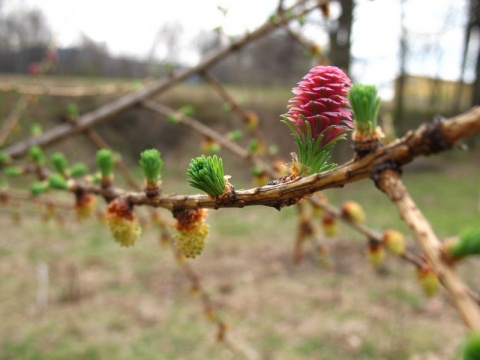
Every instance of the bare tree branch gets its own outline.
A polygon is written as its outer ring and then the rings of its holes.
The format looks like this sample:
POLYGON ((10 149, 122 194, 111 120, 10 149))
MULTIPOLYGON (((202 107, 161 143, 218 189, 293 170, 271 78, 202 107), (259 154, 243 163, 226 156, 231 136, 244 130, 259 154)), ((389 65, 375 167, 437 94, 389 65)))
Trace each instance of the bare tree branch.
POLYGON ((441 244, 433 231, 430 224, 417 207, 401 180, 397 171, 392 169, 388 169, 381 172, 378 177, 376 183, 389 197, 396 206, 401 215, 412 231, 417 242, 429 260, 436 274, 445 287, 455 305, 460 313, 463 320, 468 327, 473 330, 480 330, 480 309, 475 301, 470 295, 469 290, 455 271, 454 267, 449 265, 442 257, 441 244))
MULTIPOLYGON (((146 99, 170 88, 191 76, 204 70, 253 41, 262 37, 277 28, 286 24, 291 20, 315 10, 321 4, 327 0, 320 0, 313 5, 299 12, 291 17, 280 17, 272 21, 267 22, 256 30, 247 34, 238 40, 233 42, 225 48, 218 51, 205 59, 199 64, 192 68, 184 70, 175 74, 167 80, 162 80, 136 92, 125 96, 107 104, 93 111, 81 116, 75 124, 62 124, 57 126, 34 138, 32 137, 10 146, 3 150, 14 159, 23 156, 31 145, 46 146, 64 139, 72 135, 80 133, 86 129, 99 124, 112 118, 121 112, 137 105, 146 99)), ((296 10, 296 5, 288 10, 296 10)))

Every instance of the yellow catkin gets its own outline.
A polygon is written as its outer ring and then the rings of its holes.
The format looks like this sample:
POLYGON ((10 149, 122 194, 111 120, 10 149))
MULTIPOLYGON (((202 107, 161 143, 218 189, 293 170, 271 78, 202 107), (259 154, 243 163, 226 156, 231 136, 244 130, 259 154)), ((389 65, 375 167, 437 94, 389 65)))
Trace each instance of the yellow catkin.
POLYGON ((351 201, 346 201, 342 206, 342 213, 345 217, 353 222, 358 223, 363 223, 365 220, 365 213, 362 207, 357 202, 351 201))
POLYGON ((405 251, 406 246, 405 243, 404 237, 402 233, 395 230, 386 230, 383 235, 383 240, 386 247, 390 252, 396 255, 402 255, 405 251))
POLYGON ((139 237, 141 233, 141 228, 135 216, 131 219, 115 216, 111 216, 107 218, 108 220, 109 227, 114 238, 120 245, 126 247, 133 246, 139 237))
POLYGON ((417 278, 421 287, 423 291, 426 296, 431 297, 435 295, 439 292, 440 287, 440 283, 438 278, 431 268, 421 268, 417 270, 417 278))
POLYGON ((385 258, 385 252, 383 246, 379 246, 375 247, 369 247, 367 251, 367 258, 370 263, 376 268, 382 264, 385 258))
POLYGON ((194 258, 201 254, 205 246, 209 231, 209 226, 203 222, 201 225, 196 228, 192 231, 184 230, 178 230, 176 234, 174 235, 175 245, 179 252, 181 252, 185 257, 190 258, 194 258))

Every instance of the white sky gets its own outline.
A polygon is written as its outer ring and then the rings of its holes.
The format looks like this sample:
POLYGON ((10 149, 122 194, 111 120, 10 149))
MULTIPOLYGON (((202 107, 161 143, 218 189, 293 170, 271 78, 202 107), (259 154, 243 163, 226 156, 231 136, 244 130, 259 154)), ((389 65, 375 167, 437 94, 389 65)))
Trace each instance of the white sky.
MULTIPOLYGON (((148 56, 158 30, 166 23, 180 23, 183 31, 181 36, 182 58, 193 65, 198 59, 192 48, 192 40, 201 29, 210 30, 222 24, 228 34, 237 35, 253 29, 264 22, 277 6, 277 0, 87 0, 79 1, 57 0, 4 0, 6 10, 21 6, 37 7, 43 11, 59 46, 69 46, 79 42, 81 32, 96 41, 105 42, 109 50, 116 54, 133 55, 142 58, 148 56), (217 5, 228 9, 227 16, 223 16, 217 5)), ((458 78, 467 0, 407 0, 406 5, 406 22, 411 38, 415 43, 412 47, 412 55, 406 68, 411 72, 422 75, 436 75, 453 80, 458 78)), ((353 74, 358 80, 380 86, 391 81, 395 76, 398 66, 400 23, 400 0, 357 0, 355 15, 357 20, 354 24, 352 52, 354 59, 353 74)), ((317 25, 305 29, 305 35, 323 45, 328 41, 317 11, 317 25)), ((339 10, 333 6, 332 11, 334 16, 339 10)), ((466 79, 471 79, 472 75, 469 71, 466 79)))

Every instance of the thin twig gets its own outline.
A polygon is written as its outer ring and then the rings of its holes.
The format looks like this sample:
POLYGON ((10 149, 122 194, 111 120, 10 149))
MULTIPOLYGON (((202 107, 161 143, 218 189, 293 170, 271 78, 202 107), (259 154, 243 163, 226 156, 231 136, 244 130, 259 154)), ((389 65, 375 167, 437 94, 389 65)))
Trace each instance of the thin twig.
POLYGON ((102 190, 97 187, 90 186, 89 191, 111 197, 126 196, 131 203, 137 205, 145 205, 170 209, 227 208, 239 208, 258 205, 269 206, 279 209, 285 206, 292 205, 315 192, 330 188, 341 187, 349 183, 368 177, 376 171, 392 163, 401 166, 410 162, 418 156, 427 155, 441 151, 451 147, 455 141, 471 136, 480 131, 480 108, 474 108, 468 112, 448 120, 437 123, 430 123, 420 126, 417 130, 409 132, 406 136, 355 161, 351 161, 330 171, 299 178, 287 182, 244 190, 235 191, 235 197, 228 202, 221 202, 207 195, 168 195, 149 198, 143 193, 128 193, 120 189, 113 189, 102 190))
POLYGON ((458 275, 453 267, 446 262, 442 256, 441 243, 436 236, 430 224, 418 208, 400 179, 398 171, 391 169, 387 169, 380 172, 376 178, 376 183, 389 197, 396 206, 401 216, 411 229, 418 244, 422 249, 430 262, 436 274, 447 291, 460 314, 465 324, 472 330, 480 330, 480 309, 478 305, 469 294, 469 290, 458 275))
POLYGON ((18 122, 21 116, 26 109, 29 103, 32 101, 33 97, 32 95, 23 95, 19 97, 13 109, 3 124, 0 130, 0 146, 3 145, 10 135, 18 122))
POLYGON ((60 86, 38 85, 32 85, 9 83, 0 83, 0 92, 13 92, 24 95, 43 96, 74 97, 81 97, 107 95, 119 94, 136 90, 138 86, 130 84, 109 84, 98 86, 60 86))
MULTIPOLYGON (((225 88, 220 81, 219 81, 208 71, 202 72, 203 77, 207 80, 214 90, 216 90, 225 102, 227 102, 232 111, 247 125, 249 120, 250 114, 244 108, 240 106, 237 102, 229 93, 225 88)), ((262 143, 266 143, 265 137, 259 128, 255 127, 252 132, 254 137, 262 143)))

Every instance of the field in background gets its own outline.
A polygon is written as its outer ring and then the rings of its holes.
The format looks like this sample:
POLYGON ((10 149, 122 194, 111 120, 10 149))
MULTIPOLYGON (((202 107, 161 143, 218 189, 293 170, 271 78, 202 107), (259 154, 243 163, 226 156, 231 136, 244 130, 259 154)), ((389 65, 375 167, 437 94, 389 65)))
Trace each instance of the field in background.
MULTIPOLYGON (((443 293, 432 299, 426 299, 416 284, 413 266, 389 256, 385 267, 376 273, 364 259, 365 239, 342 226, 339 239, 322 239, 332 250, 333 268, 324 267, 307 243, 305 260, 298 267, 291 264, 296 223, 295 208, 287 208, 280 212, 267 208, 210 210, 211 237, 204 253, 192 262, 221 313, 229 324, 229 333, 243 346, 254 348, 265 359, 456 359, 465 329, 443 293)), ((108 231, 94 219, 81 224, 68 221, 61 228, 53 222, 43 223, 38 216, 17 226, 6 216, 1 216, 0 271, 2 278, 0 285, 0 359, 62 359, 66 358, 115 359, 232 359, 237 358, 215 341, 215 327, 203 316, 200 300, 190 293, 189 284, 168 249, 160 247, 157 229, 148 228, 138 243, 131 249, 120 248, 112 239, 108 231), (49 301, 47 309, 41 312, 36 304, 38 266, 47 263, 50 274, 49 301)), ((405 178, 420 206, 431 218, 441 236, 449 236, 478 221, 479 186, 473 180, 480 176, 480 166, 457 165, 449 169, 434 166, 440 159, 432 158, 433 170, 406 173, 405 178)), ((366 180, 327 193, 332 202, 339 204, 346 198, 363 203, 368 213, 368 224, 379 231, 393 224, 403 228, 394 207, 366 180)), ((462 275, 477 290, 479 263, 474 260, 460 266, 462 275)), ((175 179, 166 177, 164 187, 173 189, 175 179)))
MULTIPOLYGON (((338 239, 321 240, 331 248, 334 267, 324 267, 306 243, 306 257, 299 266, 292 265, 292 252, 297 220, 294 206, 278 212, 269 208, 231 209, 210 212, 211 237, 204 253, 192 262, 221 313, 229 324, 229 334, 243 346, 255 349, 263 359, 457 359, 465 330, 455 310, 449 305, 444 292, 434 299, 426 299, 417 285, 412 266, 390 256, 381 272, 375 272, 364 258, 365 239, 343 226, 338 239)), ((203 316, 200 300, 190 292, 189 283, 177 265, 169 249, 160 247, 157 229, 147 228, 138 244, 131 249, 120 248, 112 239, 107 229, 94 219, 78 224, 72 220, 60 227, 55 222, 43 223, 35 208, 25 209, 31 219, 16 225, 0 204, 0 359, 61 359, 70 358, 103 359, 232 359, 236 357, 215 341, 215 326, 203 316), (38 269, 46 265, 50 276, 48 307, 42 311, 37 305, 38 269)), ((480 216, 480 154, 475 152, 453 152, 417 161, 405 169, 404 179, 412 194, 441 237, 453 236, 467 226, 477 223, 480 216)), ((164 193, 197 193, 187 186, 185 174, 189 159, 200 154, 200 138, 177 125, 168 124, 145 110, 134 109, 98 129, 123 155, 128 164, 136 167, 139 148, 160 147, 165 160, 164 193)), ((288 155, 294 146, 287 129, 279 124, 279 115, 285 111, 291 89, 239 88, 233 89, 236 98, 260 114, 263 129, 272 140, 282 145, 282 154, 288 155)), ((326 191, 331 203, 339 205, 346 200, 359 201, 367 211, 367 224, 380 231, 388 227, 406 230, 395 209, 369 180, 326 191)), ((185 85, 158 97, 175 108, 191 103, 195 110, 195 116, 222 132, 241 127, 241 122, 230 113, 222 110, 223 102, 203 85, 185 85)), ((30 124, 37 122, 50 126, 66 121, 66 108, 74 99, 39 98, 27 111, 16 136, 21 137, 28 133, 30 124)), ((250 168, 222 151, 226 169, 237 188, 250 187, 250 168)), ((86 160, 91 165, 95 149, 85 137, 60 144, 73 161, 86 160)), ((480 289, 478 259, 460 265, 462 275, 474 289, 480 289)), ((76 100, 82 113, 94 108, 110 98, 97 97, 76 100)), ((1 93, 0 118, 4 118, 18 95, 1 93)), ((346 141, 338 151, 352 156, 346 141)), ((71 79, 56 79, 61 84, 69 84, 71 79)))

